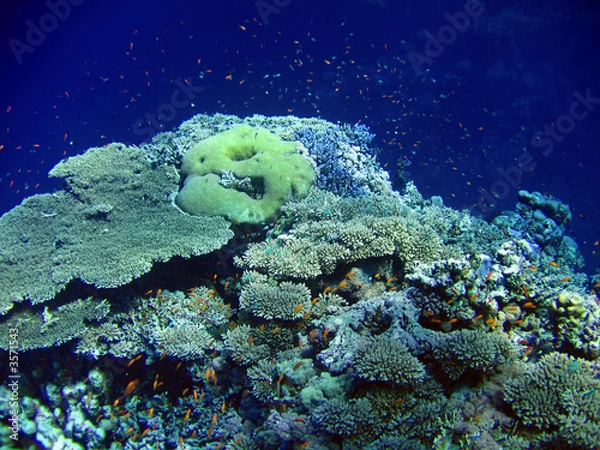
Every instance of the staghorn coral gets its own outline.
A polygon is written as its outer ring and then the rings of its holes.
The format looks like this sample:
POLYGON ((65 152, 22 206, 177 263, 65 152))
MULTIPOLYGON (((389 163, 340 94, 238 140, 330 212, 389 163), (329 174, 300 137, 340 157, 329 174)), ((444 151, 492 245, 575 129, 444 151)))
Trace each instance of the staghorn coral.
POLYGON ((62 344, 79 336, 86 330, 86 322, 93 321, 100 321, 108 315, 110 307, 106 300, 97 300, 88 297, 85 301, 81 299, 52 309, 45 307, 42 312, 22 311, 9 315, 7 319, 0 324, 0 349, 9 349, 9 330, 14 329, 18 331, 17 341, 20 350, 29 350, 49 347, 62 344))
POLYGON ((425 375, 425 369, 422 363, 415 357, 410 354, 407 347, 401 343, 384 336, 368 337, 363 340, 358 344, 353 366, 359 377, 372 381, 391 382, 398 384, 410 384, 414 385, 420 382, 425 375))
POLYGON ((580 417, 596 423, 600 422, 600 379, 596 378, 596 369, 587 361, 564 354, 555 352, 543 356, 539 361, 518 377, 508 380, 504 390, 504 397, 518 417, 522 420, 525 425, 533 426, 539 429, 551 431, 570 421, 578 421, 580 417))
POLYGON ((450 380, 457 380, 470 370, 479 373, 484 373, 492 371, 499 365, 507 362, 517 354, 514 345, 506 335, 499 333, 490 333, 478 330, 461 330, 445 334, 441 333, 439 337, 439 345, 434 350, 434 357, 450 380))
POLYGON ((34 304, 49 300, 75 278, 103 289, 120 286, 150 271, 154 262, 168 260, 174 256, 188 257, 207 253, 224 245, 233 235, 224 219, 216 217, 193 217, 183 213, 173 205, 171 197, 176 190, 179 177, 174 167, 150 164, 140 149, 112 144, 106 147, 89 149, 85 154, 68 159, 51 169, 50 176, 64 179, 65 189, 52 194, 44 194, 32 196, 0 218, 0 314, 5 314, 17 302, 28 299, 34 304))

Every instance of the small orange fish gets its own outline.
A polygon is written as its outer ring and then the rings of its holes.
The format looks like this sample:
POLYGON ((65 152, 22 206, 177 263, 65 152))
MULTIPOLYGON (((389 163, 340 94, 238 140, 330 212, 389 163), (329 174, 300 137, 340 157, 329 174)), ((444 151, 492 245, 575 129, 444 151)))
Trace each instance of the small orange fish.
POLYGON ((533 309, 537 309, 536 305, 529 301, 522 305, 524 308, 533 309))
POLYGON ((549 264, 554 267, 557 268, 561 266, 556 262, 554 261, 550 261, 549 264))
POLYGON ((300 450, 305 450, 308 445, 310 442, 310 440, 305 441, 302 445, 301 444, 300 450))
POLYGON ((217 414, 215 414, 217 413, 213 414, 212 419, 211 421, 212 425, 216 424, 217 420, 217 414))
POLYGON ((476 321, 481 319, 483 316, 483 314, 480 314, 476 316, 472 319, 472 321, 476 321))
POLYGON ((151 429, 150 428, 146 428, 142 433, 141 435, 142 437, 149 433, 151 429))
POLYGON ((297 305, 294 309, 294 314, 296 314, 301 311, 304 307, 304 304, 301 304, 297 305))
POLYGON ((486 275, 485 280, 487 281, 492 277, 493 273, 493 271, 488 271, 490 272, 486 275))
POLYGON ((325 328, 323 332, 323 337, 325 341, 328 341, 328 335, 330 330, 329 328, 325 328))
POLYGON ((128 383, 123 394, 123 397, 126 397, 132 393, 139 385, 141 381, 139 378, 128 383))
POLYGON ((130 360, 127 367, 130 367, 132 365, 142 357, 141 353, 140 355, 139 355, 135 357, 130 360))
POLYGON ((154 289, 149 289, 151 290, 146 291, 144 295, 148 295, 152 294, 153 290, 154 289))
POLYGON ((189 420, 192 410, 192 408, 189 408, 186 413, 183 419, 184 422, 188 420, 189 420))
POLYGON ((457 318, 453 318, 451 319, 446 323, 450 324, 453 324, 457 322, 458 320, 457 318))
POLYGON ((572 279, 568 276, 567 276, 563 278, 559 281, 563 282, 567 282, 571 280, 572 279))
POLYGON ((293 368, 293 370, 297 370, 298 368, 302 366, 302 361, 301 361, 297 363, 296 363, 293 368))

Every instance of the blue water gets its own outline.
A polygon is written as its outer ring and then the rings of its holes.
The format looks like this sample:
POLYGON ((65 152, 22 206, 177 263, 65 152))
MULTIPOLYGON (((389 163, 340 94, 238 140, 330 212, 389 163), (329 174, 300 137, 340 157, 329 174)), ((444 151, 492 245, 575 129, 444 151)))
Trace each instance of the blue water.
POLYGON ((407 175, 426 196, 441 195, 448 206, 467 208, 486 216, 514 207, 518 189, 536 190, 556 196, 570 205, 574 216, 568 231, 579 243, 590 273, 600 267, 598 249, 600 210, 596 205, 600 128, 600 103, 588 100, 600 97, 598 42, 599 4, 585 1, 496 1, 490 2, 361 0, 334 1, 292 0, 193 2, 112 1, 96 2, 89 0, 58 10, 39 0, 0 6, 1 73, 0 92, 0 212, 6 212, 30 194, 50 191, 55 187, 45 174, 61 159, 115 140, 137 144, 159 131, 172 129, 196 113, 210 113, 318 116, 331 121, 366 123, 375 134, 382 162, 393 173, 399 161, 411 161, 407 175), (198 88, 188 93, 191 103, 174 109, 168 107, 181 79, 198 88), (503 197, 494 208, 479 208, 480 188, 490 192, 494 187, 503 197), (551 151, 547 145, 533 146, 532 136, 555 123, 551 151), (416 70, 410 62, 418 54, 426 56, 426 46, 436 54, 416 70), (514 170, 523 154, 535 169, 520 176, 514 170), (503 181, 499 169, 513 173, 512 186, 503 181), (171 117, 151 117, 159 112, 175 112, 171 117), (431 35, 447 43, 432 44, 431 35), (48 32, 28 31, 41 26, 48 32), (587 105, 581 105, 581 97, 588 97, 587 105))

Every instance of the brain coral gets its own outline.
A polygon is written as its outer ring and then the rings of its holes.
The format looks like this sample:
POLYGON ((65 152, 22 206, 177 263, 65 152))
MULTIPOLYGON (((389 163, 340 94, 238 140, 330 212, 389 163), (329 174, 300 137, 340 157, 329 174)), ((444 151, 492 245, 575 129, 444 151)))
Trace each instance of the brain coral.
POLYGON ((310 160, 301 153, 303 148, 300 143, 283 141, 275 135, 263 129, 243 125, 201 141, 185 154, 183 160, 182 171, 186 176, 185 183, 177 198, 178 205, 188 213, 196 215, 214 215, 223 216, 233 221, 249 223, 258 223, 270 220, 276 213, 284 202, 293 197, 301 198, 306 196, 315 179, 315 171, 310 160))

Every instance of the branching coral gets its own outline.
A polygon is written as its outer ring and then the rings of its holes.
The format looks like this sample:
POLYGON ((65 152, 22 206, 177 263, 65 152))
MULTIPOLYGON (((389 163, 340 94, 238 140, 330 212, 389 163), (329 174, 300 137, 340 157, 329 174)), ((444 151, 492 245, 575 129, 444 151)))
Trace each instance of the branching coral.
POLYGON ((244 281, 240 297, 240 304, 241 308, 246 310, 258 317, 269 320, 277 319, 284 320, 293 320, 300 319, 308 311, 310 311, 311 302, 310 291, 306 285, 300 283, 284 282, 279 283, 269 279, 265 276, 251 270, 244 275, 244 281))
POLYGON ((425 375, 425 368, 420 361, 409 353, 408 349, 404 344, 383 336, 364 338, 358 345, 353 365, 359 377, 372 381, 389 382, 400 384, 416 384, 420 382, 425 375))
POLYGON ((517 377, 508 381, 505 387, 504 396, 523 423, 544 430, 553 430, 560 426, 567 420, 578 420, 577 417, 583 417, 593 422, 600 422, 600 379, 596 378, 596 371, 589 362, 561 353, 551 353, 542 357, 539 362, 530 367, 528 371, 517 377))
POLYGON ((440 364, 446 375, 452 380, 457 380, 470 370, 480 373, 490 372, 500 364, 504 363, 516 356, 516 349, 511 341, 502 333, 492 333, 476 330, 462 330, 440 335, 440 344, 434 351, 434 357, 440 364))

